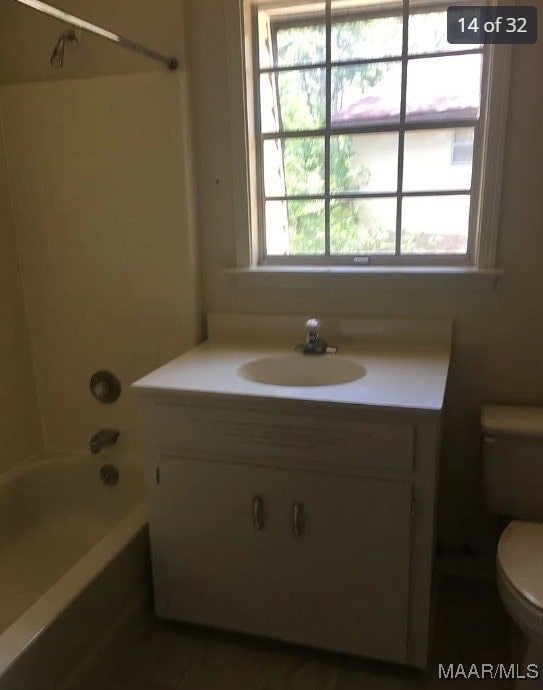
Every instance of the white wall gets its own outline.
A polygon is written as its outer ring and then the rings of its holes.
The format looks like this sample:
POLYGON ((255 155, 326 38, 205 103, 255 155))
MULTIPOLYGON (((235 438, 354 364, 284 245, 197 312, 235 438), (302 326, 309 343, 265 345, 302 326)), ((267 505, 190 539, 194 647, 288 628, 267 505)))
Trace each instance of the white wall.
POLYGON ((186 0, 190 28, 188 60, 192 80, 196 149, 199 226, 203 242, 205 310, 313 314, 339 313, 347 315, 422 317, 453 317, 455 321, 454 350, 446 410, 441 473, 440 536, 448 544, 472 543, 477 547, 482 540, 485 525, 482 495, 479 419, 481 404, 486 401, 534 404, 543 402, 543 320, 541 316, 543 287, 543 207, 540 202, 543 167, 543 94, 539 68, 543 60, 543 43, 514 48, 510 118, 507 145, 498 262, 505 271, 494 292, 476 292, 447 282, 436 288, 415 280, 410 287, 392 280, 378 283, 341 277, 260 279, 236 278, 222 271, 236 263, 235 242, 236 222, 232 200, 237 182, 232 173, 232 163, 238 151, 232 151, 229 107, 227 47, 235 24, 236 0, 186 0))

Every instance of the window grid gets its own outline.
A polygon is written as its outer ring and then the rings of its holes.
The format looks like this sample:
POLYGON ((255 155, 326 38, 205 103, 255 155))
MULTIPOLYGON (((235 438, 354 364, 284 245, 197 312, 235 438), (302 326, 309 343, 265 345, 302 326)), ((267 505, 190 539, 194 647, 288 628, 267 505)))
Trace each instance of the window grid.
POLYGON ((331 103, 331 89, 332 69, 328 67, 331 61, 331 0, 326 0, 325 11, 326 29, 325 27, 326 53, 326 122, 325 145, 325 216, 324 220, 325 224, 325 256, 330 256, 331 252, 331 225, 330 174, 331 165, 330 161, 331 151, 331 137, 330 133, 332 112, 331 103))
POLYGON ((403 207, 402 200, 405 146, 405 130, 407 99, 408 42, 409 20, 409 0, 403 0, 402 11, 402 61, 401 88, 399 122, 398 161, 397 194, 396 224, 395 255, 397 256, 401 254, 401 236, 403 207))
MULTIPOLYGON (((346 192, 336 193, 332 192, 328 195, 331 200, 373 199, 374 198, 397 198, 398 192, 394 192, 346 192)), ((471 189, 453 189, 451 190, 413 191, 403 191, 401 196, 406 197, 448 196, 460 196, 471 195, 471 189)), ((272 195, 266 196, 266 201, 288 201, 293 200, 298 201, 325 200, 325 194, 299 194, 297 195, 272 195)))
MULTIPOLYGON (((390 252, 363 254, 331 254, 330 249, 330 201, 337 200, 395 198, 397 202, 395 250, 393 254, 400 264, 412 262, 413 258, 418 256, 434 264, 463 264, 470 255, 473 242, 470 210, 470 226, 468 230, 467 251, 465 255, 440 253, 416 255, 401 252, 403 198, 457 196, 469 196, 471 201, 474 188, 473 178, 469 188, 445 190, 403 191, 403 180, 405 132, 412 131, 473 127, 477 140, 481 122, 481 117, 422 122, 408 122, 406 113, 407 97, 407 72, 409 63, 413 60, 483 54, 483 46, 459 50, 426 52, 409 54, 409 17, 416 13, 410 13, 409 0, 402 0, 402 55, 332 61, 332 0, 325 0, 326 61, 293 65, 286 65, 260 68, 259 59, 258 35, 254 44, 255 56, 255 94, 260 94, 260 76, 266 74, 275 74, 278 92, 277 78, 280 73, 324 68, 326 75, 326 120, 324 128, 267 132, 261 132, 260 95, 256 97, 256 131, 260 140, 259 153, 260 225, 262 229, 259 248, 262 262, 275 264, 294 263, 315 263, 354 264, 369 261, 379 263, 379 257, 390 263, 391 256, 390 252), (345 126, 332 126, 331 97, 332 68, 337 67, 352 67, 401 61, 401 92, 399 122, 388 124, 345 126), (354 134, 379 133, 399 132, 397 192, 355 192, 335 193, 330 191, 330 137, 354 134), (265 194, 263 167, 263 143, 267 140, 280 140, 312 136, 325 137, 325 147, 324 194, 296 194, 276 196, 265 194), (266 256, 265 205, 267 201, 308 201, 313 200, 325 201, 325 254, 303 255, 266 256)), ((277 62, 275 35, 279 29, 294 26, 305 26, 311 23, 303 20, 286 22, 274 22, 274 61, 277 62)), ((371 13, 361 10, 349 15, 349 19, 394 16, 399 14, 371 13)), ((418 9, 418 13, 445 10, 446 6, 438 4, 418 9)), ((323 22, 318 18, 315 23, 323 22)))

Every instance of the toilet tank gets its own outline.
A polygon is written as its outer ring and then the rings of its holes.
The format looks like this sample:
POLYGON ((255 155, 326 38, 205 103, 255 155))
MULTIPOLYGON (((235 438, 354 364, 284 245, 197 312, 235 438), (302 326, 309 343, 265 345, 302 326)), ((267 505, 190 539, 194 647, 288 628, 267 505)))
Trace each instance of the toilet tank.
POLYGON ((543 407, 520 407, 496 405, 486 405, 482 411, 482 429, 484 437, 483 452, 485 475, 485 486, 487 506, 492 512, 518 519, 543 521, 543 407))

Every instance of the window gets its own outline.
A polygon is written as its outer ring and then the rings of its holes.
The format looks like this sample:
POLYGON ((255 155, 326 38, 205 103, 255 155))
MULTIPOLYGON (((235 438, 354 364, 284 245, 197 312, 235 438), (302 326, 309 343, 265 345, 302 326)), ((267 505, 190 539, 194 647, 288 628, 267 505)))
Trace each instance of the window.
POLYGON ((279 2, 251 3, 253 44, 249 116, 254 124, 253 197, 258 228, 258 263, 281 264, 482 265, 493 252, 481 238, 482 199, 492 181, 497 189, 499 178, 482 180, 487 148, 491 53, 489 47, 447 44, 446 11, 449 2, 370 0, 328 0, 324 2, 279 2), (476 260, 481 246, 486 247, 486 260, 476 260))
POLYGON ((474 131, 470 129, 454 129, 452 141, 451 162, 454 164, 471 164, 473 160, 474 131))

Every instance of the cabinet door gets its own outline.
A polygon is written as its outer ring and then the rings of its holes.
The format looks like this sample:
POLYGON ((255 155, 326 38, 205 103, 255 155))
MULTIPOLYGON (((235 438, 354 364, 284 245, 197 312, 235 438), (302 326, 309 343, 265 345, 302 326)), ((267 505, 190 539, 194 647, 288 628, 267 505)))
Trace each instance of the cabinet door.
POLYGON ((289 540, 284 517, 279 512, 282 473, 271 469, 174 458, 160 460, 160 483, 150 486, 149 497, 150 524, 156 611, 163 617, 278 637, 282 637, 290 622, 290 612, 285 603, 288 591, 281 559, 282 545, 289 540))
POLYGON ((151 537, 156 610, 159 616, 277 637, 288 641, 400 662, 406 659, 409 582, 409 553, 411 522, 411 487, 406 483, 341 476, 288 471, 174 458, 160 460, 160 483, 152 486, 149 497, 151 537), (260 516, 254 516, 254 498, 261 500, 260 516), (256 529, 255 520, 261 520, 261 529, 256 529))
POLYGON ((289 504, 283 509, 290 512, 291 529, 290 544, 283 551, 280 567, 288 569, 290 598, 288 605, 292 615, 287 636, 289 640, 340 651, 399 662, 406 661, 409 587, 411 514, 411 487, 407 483, 326 475, 291 473, 288 479, 289 504), (294 523, 298 519, 297 536, 294 523))

